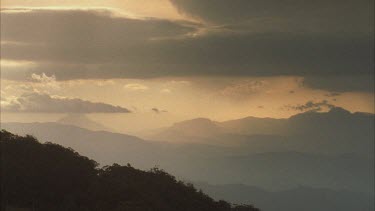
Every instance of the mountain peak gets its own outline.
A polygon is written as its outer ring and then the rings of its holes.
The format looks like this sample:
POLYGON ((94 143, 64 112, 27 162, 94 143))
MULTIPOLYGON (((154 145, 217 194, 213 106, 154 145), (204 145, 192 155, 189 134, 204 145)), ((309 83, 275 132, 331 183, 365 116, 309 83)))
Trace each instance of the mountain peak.
POLYGON ((207 118, 194 118, 196 119, 192 119, 179 122, 178 122, 173 125, 187 125, 192 124, 209 125, 216 125, 215 122, 207 118))
POLYGON ((343 108, 339 107, 333 107, 328 113, 343 114, 343 115, 347 114, 351 114, 351 112, 343 108))
POLYGON ((330 111, 325 112, 309 111, 308 111, 294 115, 289 118, 290 120, 317 117, 317 118, 324 117, 330 118, 331 117, 338 116, 343 117, 352 114, 351 112, 343 108, 339 107, 334 107, 329 110, 330 111))
POLYGON ((217 131, 219 128, 218 124, 215 122, 209 119, 205 118, 195 118, 197 119, 193 119, 180 122, 176 123, 171 127, 178 130, 180 130, 181 129, 186 131, 187 130, 195 131, 196 132, 200 131, 209 132, 217 131))

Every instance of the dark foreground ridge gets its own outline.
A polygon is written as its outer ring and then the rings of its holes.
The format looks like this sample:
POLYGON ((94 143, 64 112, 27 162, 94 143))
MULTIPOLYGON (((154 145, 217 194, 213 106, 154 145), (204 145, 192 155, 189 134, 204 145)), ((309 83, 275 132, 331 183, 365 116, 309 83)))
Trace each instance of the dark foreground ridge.
POLYGON ((224 201, 216 201, 200 191, 196 190, 193 185, 178 181, 171 175, 157 168, 146 171, 137 170, 129 165, 123 166, 116 164, 99 168, 96 162, 80 155, 72 149, 51 143, 40 144, 35 138, 28 136, 18 136, 2 130, 0 143, 1 161, 0 177, 1 185, 1 210, 24 210, 57 211, 61 210, 78 211, 260 211, 249 205, 242 205, 232 206, 224 201))

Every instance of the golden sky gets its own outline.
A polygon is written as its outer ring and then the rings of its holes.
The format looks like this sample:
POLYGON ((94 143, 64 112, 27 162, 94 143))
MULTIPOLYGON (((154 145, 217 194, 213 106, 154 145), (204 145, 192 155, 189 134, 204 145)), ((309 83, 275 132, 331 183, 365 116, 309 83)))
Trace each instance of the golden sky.
MULTIPOLYGON (((251 13, 246 10, 254 5, 234 6, 239 12, 227 11, 228 7, 219 4, 211 6, 199 1, 135 0, 1 0, 1 7, 9 9, 2 11, 1 105, 3 109, 0 121, 53 121, 77 108, 87 106, 91 109, 90 116, 96 120, 109 124, 114 121, 116 131, 127 132, 166 126, 178 121, 200 117, 204 117, 219 121, 241 118, 248 116, 282 118, 313 109, 326 110, 333 106, 341 107, 353 112, 365 112, 374 113, 373 73, 368 69, 370 62, 368 34, 374 33, 368 27, 368 14, 350 14, 342 19, 328 11, 347 13, 346 7, 327 7, 326 12, 308 10, 303 14, 292 11, 281 11, 276 8, 266 8, 275 16, 263 17, 256 10, 262 10, 262 4, 251 13), (72 110, 64 111, 64 105, 60 110, 48 107, 47 103, 63 103, 72 110), (22 8, 30 10, 19 10, 15 8, 22 8), (127 110, 132 113, 121 112, 127 110)), ((316 3, 325 5, 323 0, 316 3)), ((304 5, 296 5, 303 9, 304 5)))
POLYGON ((146 17, 154 17, 172 19, 183 19, 184 17, 178 13, 176 9, 172 5, 169 0, 104 0, 1 0, 1 7, 5 8, 14 7, 45 7, 49 8, 53 7, 58 8, 106 8, 115 9, 120 11, 126 14, 132 14, 137 16, 146 17))
MULTIPOLYGON (((249 78, 164 78, 144 80, 134 79, 88 80, 75 80, 58 82, 53 79, 40 80, 34 74, 34 79, 29 82, 20 84, 14 81, 2 80, 2 98, 14 99, 26 92, 33 92, 55 96, 84 99, 94 102, 101 102, 124 107, 130 109, 132 113, 116 114, 90 114, 91 118, 103 123, 110 125, 118 131, 129 133, 133 133, 139 130, 148 129, 171 125, 175 122, 199 117, 203 117, 218 121, 242 118, 247 116, 281 118, 287 118, 292 115, 309 110, 299 110, 291 107, 303 105, 310 101, 317 103, 325 101, 330 104, 344 108, 353 112, 359 111, 372 113, 374 106, 373 95, 369 93, 352 92, 336 93, 308 88, 303 86, 303 79, 298 77, 273 77, 249 78), (152 110, 154 107, 163 112, 157 113, 152 110)), ((43 115, 30 113, 12 113, 3 113, 1 121, 54 121, 64 116, 63 114, 49 113, 43 115)), ((322 106, 322 111, 326 111, 327 107, 322 106)))

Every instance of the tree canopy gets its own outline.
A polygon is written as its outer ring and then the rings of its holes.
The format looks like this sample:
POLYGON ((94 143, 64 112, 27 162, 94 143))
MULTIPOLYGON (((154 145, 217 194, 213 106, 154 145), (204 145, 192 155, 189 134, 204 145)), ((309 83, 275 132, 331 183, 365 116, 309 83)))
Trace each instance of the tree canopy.
POLYGON ((232 205, 225 201, 216 201, 197 189, 193 185, 179 181, 173 176, 158 168, 154 168, 147 171, 143 171, 136 169, 129 164, 125 166, 115 164, 100 168, 97 162, 86 157, 80 155, 72 149, 63 147, 49 142, 42 144, 32 136, 18 136, 2 130, 0 143, 1 161, 0 177, 1 185, 1 210, 11 207, 25 208, 31 210, 47 210, 114 211, 234 211, 260 211, 250 205, 232 205))

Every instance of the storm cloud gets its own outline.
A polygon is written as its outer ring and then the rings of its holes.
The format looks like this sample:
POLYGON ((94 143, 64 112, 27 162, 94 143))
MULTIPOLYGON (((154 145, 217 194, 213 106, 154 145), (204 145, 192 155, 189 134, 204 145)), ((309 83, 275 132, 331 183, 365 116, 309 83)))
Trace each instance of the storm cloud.
POLYGON ((305 86, 315 89, 319 89, 337 92, 361 91, 364 92, 374 92, 374 74, 359 74, 357 75, 340 75, 318 76, 311 76, 307 78, 303 82, 305 86))
POLYGON ((270 29, 275 31, 304 29, 305 32, 318 31, 326 33, 331 33, 335 31, 349 32, 356 33, 361 32, 367 33, 369 29, 369 23, 373 15, 372 10, 374 2, 370 0, 317 0, 313 1, 305 0, 288 0, 284 1, 272 0, 207 0, 203 1, 197 0, 170 0, 178 8, 180 12, 192 17, 194 17, 213 24, 223 24, 235 26, 247 24, 249 26, 259 23, 265 24, 270 29))
MULTIPOLYGON (((2 78, 24 80, 32 73, 54 75, 60 80, 99 78, 146 78, 176 76, 263 76, 297 75, 308 78, 332 76, 340 74, 355 78, 367 78, 373 76, 373 40, 372 13, 368 7, 370 3, 366 1, 319 1, 315 3, 289 1, 282 3, 278 1, 245 1, 237 0, 230 3, 226 1, 194 1, 173 0, 174 5, 183 13, 202 19, 201 24, 185 21, 175 21, 150 18, 137 19, 118 15, 109 10, 91 10, 13 9, 2 9, 1 52, 2 59, 16 61, 32 61, 34 65, 21 68, 17 71, 12 67, 2 66, 2 78)), ((327 89, 337 90, 347 82, 332 82, 327 89)))

